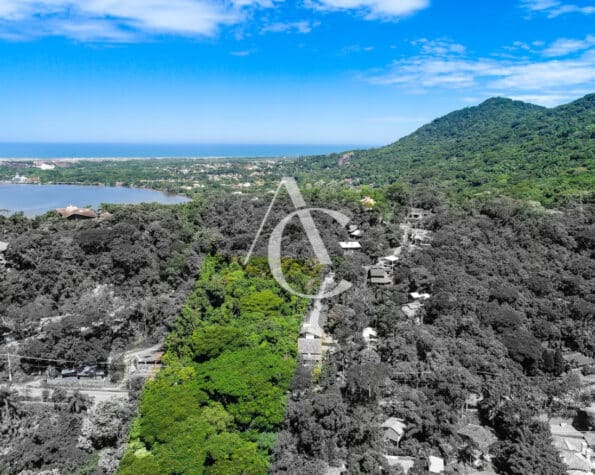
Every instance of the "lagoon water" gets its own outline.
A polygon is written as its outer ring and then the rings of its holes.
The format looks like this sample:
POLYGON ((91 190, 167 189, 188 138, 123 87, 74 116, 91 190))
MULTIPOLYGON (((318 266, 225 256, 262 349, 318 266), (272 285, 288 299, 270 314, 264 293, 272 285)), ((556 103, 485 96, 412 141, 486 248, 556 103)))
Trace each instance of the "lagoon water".
POLYGON ((7 215, 22 211, 26 216, 33 217, 54 209, 71 205, 83 207, 90 206, 97 210, 101 203, 124 204, 132 204, 157 202, 163 204, 176 204, 188 201, 184 196, 173 195, 154 190, 116 187, 64 185, 0 184, 0 214, 7 215))

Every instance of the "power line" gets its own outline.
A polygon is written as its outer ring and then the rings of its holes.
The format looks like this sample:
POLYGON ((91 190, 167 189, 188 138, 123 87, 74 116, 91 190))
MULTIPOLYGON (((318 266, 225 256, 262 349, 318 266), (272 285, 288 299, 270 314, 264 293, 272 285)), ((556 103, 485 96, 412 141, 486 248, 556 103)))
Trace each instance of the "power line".
MULTIPOLYGON (((12 354, 6 353, 2 353, 0 356, 4 356, 8 358, 13 357, 19 359, 28 359, 40 361, 56 362, 69 363, 80 364, 80 361, 63 359, 56 359, 35 357, 23 355, 12 354)), ((92 363, 98 365, 102 365, 115 364, 108 361, 101 361, 99 362, 94 362, 92 363)), ((118 365, 125 366, 124 364, 116 364, 114 365, 118 365)))

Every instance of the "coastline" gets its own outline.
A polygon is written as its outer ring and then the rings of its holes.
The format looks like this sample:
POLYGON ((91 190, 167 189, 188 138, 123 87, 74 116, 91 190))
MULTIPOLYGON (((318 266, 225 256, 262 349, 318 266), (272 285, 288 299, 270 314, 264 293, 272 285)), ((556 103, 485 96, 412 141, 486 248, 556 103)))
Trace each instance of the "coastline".
POLYGON ((351 143, 317 143, 307 144, 285 143, 248 143, 244 144, 216 143, 113 143, 32 142, 28 143, 18 142, 0 142, 0 161, 54 160, 67 161, 96 160, 156 160, 169 159, 192 160, 247 159, 283 159, 340 153, 346 150, 365 149, 376 146, 373 144, 351 143))
POLYGON ((8 162, 21 161, 26 162, 30 161, 53 162, 63 162, 76 163, 82 161, 118 161, 157 160, 247 160, 274 160, 298 158, 301 155, 293 156, 144 156, 132 157, 118 156, 108 157, 110 156, 100 157, 74 157, 62 158, 56 157, 52 158, 34 157, 0 157, 0 162, 8 162))

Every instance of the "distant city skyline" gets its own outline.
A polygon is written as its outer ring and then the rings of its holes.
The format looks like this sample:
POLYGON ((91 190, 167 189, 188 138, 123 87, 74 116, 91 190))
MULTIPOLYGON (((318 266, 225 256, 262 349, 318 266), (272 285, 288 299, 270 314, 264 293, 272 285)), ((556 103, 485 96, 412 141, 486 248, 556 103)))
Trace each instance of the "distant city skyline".
POLYGON ((416 0, 308 0, 293 2, 278 0, 128 0, 120 2, 101 0, 78 2, 71 0, 5 0, 0 2, 0 142, 110 142, 284 144, 387 144, 450 111, 478 103, 492 96, 502 96, 548 106, 569 102, 595 90, 595 6, 594 2, 554 0, 506 0, 499 2, 416 0))

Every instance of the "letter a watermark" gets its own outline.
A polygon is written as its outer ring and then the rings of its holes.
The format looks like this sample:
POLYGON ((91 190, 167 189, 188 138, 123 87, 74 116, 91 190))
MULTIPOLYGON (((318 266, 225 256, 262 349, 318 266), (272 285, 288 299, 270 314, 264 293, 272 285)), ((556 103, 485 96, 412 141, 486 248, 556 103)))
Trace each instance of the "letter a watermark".
POLYGON ((312 210, 324 213, 331 217, 344 228, 351 219, 340 212, 324 208, 308 208, 294 178, 284 177, 281 181, 275 193, 249 251, 244 261, 244 266, 248 263, 280 190, 284 185, 296 210, 282 219, 274 229, 269 239, 268 250, 268 260, 272 275, 283 288, 294 295, 310 299, 321 299, 333 297, 349 289, 352 283, 343 280, 330 291, 326 293, 323 285, 320 293, 315 295, 303 294, 291 288, 284 276, 281 264, 281 243, 285 226, 297 215, 311 244, 317 259, 322 264, 331 266, 332 262, 311 215, 312 210))

